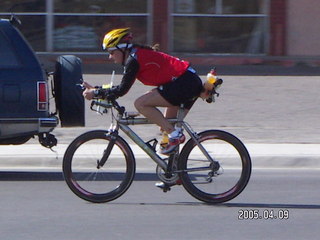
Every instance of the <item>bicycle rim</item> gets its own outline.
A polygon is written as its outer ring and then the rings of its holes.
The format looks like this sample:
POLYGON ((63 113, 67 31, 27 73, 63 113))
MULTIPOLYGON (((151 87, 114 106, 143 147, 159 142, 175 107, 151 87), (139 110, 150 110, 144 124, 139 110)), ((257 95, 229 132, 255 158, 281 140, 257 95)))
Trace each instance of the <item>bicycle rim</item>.
POLYGON ((135 172, 135 164, 134 157, 131 150, 128 146, 126 142, 119 137, 116 141, 110 154, 104 166, 102 167, 98 167, 98 161, 100 161, 102 156, 110 141, 110 136, 103 131, 95 131, 84 134, 72 142, 66 152, 63 162, 63 170, 66 181, 69 187, 76 195, 85 200, 98 203, 111 201, 119 197, 128 189, 132 182, 135 172))
POLYGON ((220 168, 218 171, 214 171, 211 163, 200 150, 198 146, 191 140, 187 143, 182 151, 180 160, 179 161, 179 169, 182 170, 180 176, 185 189, 194 197, 202 201, 210 203, 219 203, 231 200, 243 191, 249 180, 251 173, 251 162, 250 157, 244 145, 234 136, 226 132, 215 130, 210 130, 199 134, 200 138, 199 140, 212 158, 220 163, 220 168))

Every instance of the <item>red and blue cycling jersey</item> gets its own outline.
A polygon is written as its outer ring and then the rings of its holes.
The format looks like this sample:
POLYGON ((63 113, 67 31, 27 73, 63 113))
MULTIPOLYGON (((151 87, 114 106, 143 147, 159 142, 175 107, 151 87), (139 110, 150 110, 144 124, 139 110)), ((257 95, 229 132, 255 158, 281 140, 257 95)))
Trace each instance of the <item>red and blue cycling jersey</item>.
POLYGON ((132 49, 124 67, 124 74, 121 83, 117 86, 112 88, 112 93, 119 97, 125 95, 129 90, 136 79, 137 79, 146 85, 155 86, 159 86, 167 83, 180 76, 185 73, 189 66, 189 62, 181 60, 177 58, 161 52, 155 51, 148 49, 137 47, 132 48, 132 49))

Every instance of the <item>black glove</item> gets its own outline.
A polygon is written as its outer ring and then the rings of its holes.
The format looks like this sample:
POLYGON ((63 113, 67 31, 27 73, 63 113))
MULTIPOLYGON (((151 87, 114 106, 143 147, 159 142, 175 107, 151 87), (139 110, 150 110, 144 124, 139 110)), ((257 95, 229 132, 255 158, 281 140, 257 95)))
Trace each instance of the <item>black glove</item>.
POLYGON ((111 100, 115 100, 117 98, 114 93, 113 93, 111 89, 104 89, 100 87, 99 87, 94 90, 94 98, 99 99, 105 99, 111 101, 111 100))

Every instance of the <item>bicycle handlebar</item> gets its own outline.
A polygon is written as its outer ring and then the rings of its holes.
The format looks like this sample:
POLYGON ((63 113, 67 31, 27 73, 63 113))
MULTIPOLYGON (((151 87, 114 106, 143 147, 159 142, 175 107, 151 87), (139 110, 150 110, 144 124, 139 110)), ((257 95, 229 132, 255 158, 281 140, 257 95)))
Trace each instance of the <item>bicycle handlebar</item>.
POLYGON ((108 102, 103 102, 99 100, 92 100, 90 108, 91 106, 91 109, 94 105, 99 106, 105 108, 110 108, 113 106, 108 102))
POLYGON ((118 112, 118 113, 122 115, 125 111, 125 107, 118 105, 120 104, 116 101, 117 100, 113 98, 111 99, 104 100, 102 99, 96 100, 92 100, 90 108, 92 109, 90 110, 94 110, 93 107, 94 106, 102 107, 105 108, 105 109, 114 107, 118 112))

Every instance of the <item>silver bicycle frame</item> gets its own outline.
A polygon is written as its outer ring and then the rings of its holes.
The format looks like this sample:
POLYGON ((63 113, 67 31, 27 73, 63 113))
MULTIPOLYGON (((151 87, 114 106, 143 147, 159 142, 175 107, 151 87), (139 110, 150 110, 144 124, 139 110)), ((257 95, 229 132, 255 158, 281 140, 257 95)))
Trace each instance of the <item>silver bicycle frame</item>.
MULTIPOLYGON (((118 125, 120 129, 146 153, 152 159, 165 171, 167 170, 167 163, 151 148, 127 125, 137 125, 154 124, 145 118, 132 118, 126 119, 122 118, 117 120, 118 125)), ((174 123, 178 121, 177 119, 167 119, 171 122, 175 122, 174 123)))
MULTIPOLYGON (((151 148, 127 125, 137 125, 154 124, 146 118, 123 118, 122 116, 118 116, 118 118, 116 119, 118 127, 147 154, 154 161, 165 171, 167 170, 167 163, 151 148)), ((215 162, 208 153, 203 146, 199 143, 197 134, 191 129, 190 125, 183 121, 183 119, 185 116, 185 112, 183 108, 180 108, 178 112, 177 118, 172 119, 168 119, 168 121, 175 124, 180 127, 182 126, 188 133, 208 160, 212 162, 215 162)))

